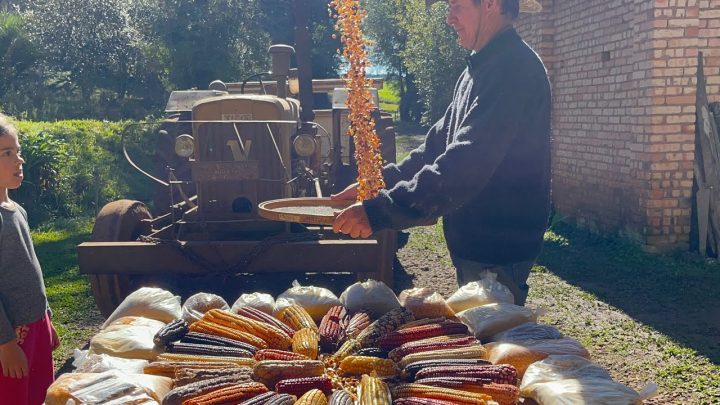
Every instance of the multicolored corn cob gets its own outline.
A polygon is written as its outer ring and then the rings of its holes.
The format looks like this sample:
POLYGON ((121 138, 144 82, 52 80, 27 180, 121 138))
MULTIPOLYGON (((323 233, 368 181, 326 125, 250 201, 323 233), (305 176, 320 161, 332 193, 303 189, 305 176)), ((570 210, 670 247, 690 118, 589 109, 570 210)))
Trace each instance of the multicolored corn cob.
POLYGON ((319 352, 319 339, 318 332, 310 328, 304 328, 295 333, 292 339, 292 351, 296 353, 301 354, 313 360, 317 359, 319 352))
POLYGON ((468 334, 468 328, 465 324, 458 322, 443 322, 411 327, 387 333, 378 339, 378 347, 383 349, 390 350, 400 346, 406 343, 423 339, 428 338, 446 335, 459 334, 468 334))
POLYGON ((320 390, 315 390, 315 389, 307 392, 295 402, 295 405, 328 405, 327 396, 320 390))
POLYGON ((237 310, 237 314, 259 321, 267 323, 277 327, 287 333, 291 338, 296 330, 292 328, 278 319, 258 309, 250 307, 244 307, 237 310))
POLYGON ((429 386, 420 384, 411 383, 409 384, 402 384, 395 386, 392 390, 392 396, 396 399, 412 397, 435 399, 449 402, 460 405, 487 405, 489 401, 493 401, 489 395, 468 392, 452 389, 429 386))
POLYGON ((410 354, 428 351, 466 347, 479 344, 478 340, 472 336, 465 336, 465 337, 446 339, 430 338, 406 343, 392 350, 388 354, 388 358, 398 362, 404 357, 410 354))
POLYGON ((318 327, 310 314, 302 307, 298 305, 291 305, 285 308, 284 308, 276 313, 275 317, 285 323, 294 330, 298 331, 305 328, 310 328, 317 331, 318 327))
POLYGON ((355 338, 372 323, 369 311, 363 310, 355 313, 349 320, 346 329, 345 333, 346 337, 354 339, 355 338))
POLYGON ((154 343, 159 346, 164 346, 170 343, 181 339, 189 330, 189 324, 185 320, 181 319, 175 319, 159 330, 155 335, 153 339, 154 343))
POLYGON ((358 405, 392 405, 392 397, 387 385, 383 381, 376 377, 372 377, 368 375, 363 375, 359 386, 358 399, 358 405))
POLYGON ((172 342, 167 345, 167 351, 171 353, 178 353, 202 355, 215 356, 249 357, 253 357, 253 353, 244 349, 233 347, 220 346, 180 342, 172 342))
POLYGON ((264 383, 269 387, 274 387, 277 382, 286 379, 321 376, 326 371, 323 362, 315 360, 297 360, 293 361, 269 360, 259 361, 254 367, 253 372, 256 380, 264 383))
POLYGON ((229 311, 217 309, 212 309, 203 315, 202 320, 220 324, 258 337, 266 342, 270 348, 285 350, 291 346, 291 339, 289 335, 279 328, 264 322, 258 321, 241 315, 237 315, 229 311))
POLYGON ((193 323, 190 327, 190 331, 219 336, 235 340, 249 344, 259 349, 264 349, 269 348, 268 344, 262 339, 249 333, 241 331, 222 325, 213 322, 209 322, 202 319, 193 323))
POLYGON ((237 367, 250 367, 254 366, 256 362, 253 358, 247 358, 224 356, 212 356, 176 353, 162 353, 157 357, 157 361, 186 362, 222 363, 230 363, 237 367))
POLYGON ((459 377, 467 377, 487 380, 495 383, 517 385, 518 379, 517 369, 510 365, 479 365, 475 366, 448 366, 430 367, 422 369, 414 375, 417 380, 436 377, 454 378, 459 377))
POLYGON ((321 321, 319 326, 320 344, 323 350, 327 352, 331 352, 336 350, 344 335, 348 320, 346 309, 342 306, 333 306, 328 312, 321 321))
POLYGON ((399 363, 399 367, 403 368, 409 364, 419 361, 425 360, 442 359, 487 359, 487 351, 482 345, 473 345, 471 346, 449 349, 436 350, 414 353, 404 356, 399 363))
POLYGON ((176 369, 173 381, 175 387, 183 386, 194 382, 222 377, 228 376, 232 376, 236 377, 238 383, 252 381, 252 368, 246 367, 234 367, 230 368, 207 368, 203 369, 187 368, 180 368, 176 369))
POLYGON ((415 320, 402 325, 397 329, 400 330, 405 329, 413 327, 426 325, 431 324, 436 324, 445 322, 449 321, 444 316, 439 318, 424 318, 415 320))
POLYGON ((174 377, 178 369, 219 369, 236 368, 239 366, 234 363, 228 362, 220 362, 214 363, 194 361, 164 361, 155 361, 144 367, 143 372, 145 374, 174 378, 174 377))
POLYGON ((256 361, 269 360, 282 360, 286 361, 301 360, 313 360, 308 357, 302 354, 293 352, 274 349, 264 349, 256 352, 254 357, 256 361))
POLYGON ((323 376, 310 377, 290 379, 280 380, 275 386, 275 391, 279 393, 284 393, 300 397, 310 390, 317 389, 321 390, 324 394, 330 394, 333 388, 331 380, 328 376, 323 375, 323 376))
POLYGON ((414 362, 406 366, 403 370, 404 375, 411 380, 415 379, 415 376, 417 372, 423 369, 431 367, 463 366, 491 365, 491 362, 481 359, 435 359, 431 360, 426 360, 414 362))
POLYGON ((238 405, 293 405, 297 399, 296 397, 288 394, 279 394, 273 391, 268 391, 267 393, 261 394, 243 402, 238 405))
POLYGON ((268 400, 264 405, 292 405, 296 403, 297 397, 293 395, 287 394, 280 394, 268 400))
POLYGON ((196 332, 189 332, 179 341, 189 343, 202 344, 218 346, 235 347, 243 349, 254 353, 258 350, 256 347, 244 342, 219 336, 196 332))
POLYGON ((473 378, 467 377, 437 377, 433 378, 427 378, 416 380, 415 383, 439 387, 449 388, 472 392, 485 394, 491 396, 493 400, 499 403, 499 405, 515 405, 519 402, 520 395, 518 387, 510 384, 499 384, 490 382, 486 379, 473 378))
POLYGON ((382 358, 388 358, 388 352, 385 350, 379 348, 373 347, 369 347, 371 348, 363 348, 357 351, 355 354, 361 356, 368 356, 382 358))
POLYGON ((355 402, 353 398, 350 393, 342 389, 334 391, 329 400, 329 405, 355 405, 355 402))
POLYGON ((180 387, 176 387, 167 393, 162 402, 163 405, 180 405, 185 401, 205 394, 214 391, 230 386, 237 385, 237 381, 235 377, 231 376, 226 376, 213 379, 194 382, 180 387))
POLYGON ((345 375, 351 375, 360 376, 364 374, 369 374, 376 373, 377 376, 383 378, 393 377, 399 374, 399 370, 396 364, 392 360, 375 357, 350 355, 344 358, 339 365, 340 372, 345 375))
POLYGON ((414 397, 408 397, 404 398, 394 399, 393 405, 454 405, 453 402, 435 399, 414 397))
POLYGON ((267 387, 260 383, 256 382, 249 382, 238 384, 215 390, 185 401, 181 405, 224 405, 230 403, 235 403, 249 399, 253 397, 264 393, 268 391, 267 387))
POLYGON ((401 325, 414 320, 413 314, 409 311, 403 308, 397 308, 390 311, 372 323, 356 337, 362 347, 377 347, 377 343, 381 336, 385 335, 394 331, 401 325))

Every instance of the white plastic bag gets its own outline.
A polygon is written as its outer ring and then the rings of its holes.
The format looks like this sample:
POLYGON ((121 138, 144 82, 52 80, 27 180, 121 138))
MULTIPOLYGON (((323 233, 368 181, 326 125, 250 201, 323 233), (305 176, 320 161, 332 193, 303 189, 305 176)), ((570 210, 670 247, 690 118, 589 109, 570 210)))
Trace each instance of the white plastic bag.
POLYGON ((230 310, 230 308, 226 301, 221 297, 217 295, 208 293, 198 293, 188 298, 182 306, 182 318, 190 324, 200 320, 205 313, 212 309, 230 310))
POLYGON ((167 323, 175 319, 180 318, 181 314, 180 298, 165 290, 159 288, 147 287, 143 287, 128 295, 123 301, 108 318, 103 325, 103 329, 118 319, 127 316, 136 316, 153 319, 167 323))
POLYGON ((443 317, 450 318, 455 316, 454 312, 448 305, 445 300, 441 295, 430 288, 414 288, 408 289, 401 292, 398 298, 400 304, 407 309, 412 312, 416 319, 431 318, 438 318, 443 317))
POLYGON ((292 284, 293 286, 277 297, 274 312, 276 313, 289 306, 294 305, 298 305, 304 308, 312 317, 316 322, 320 322, 331 307, 341 305, 340 301, 333 292, 325 288, 310 286, 301 286, 296 279, 292 284))
POLYGON ((400 308, 401 306, 396 295, 387 285, 380 281, 370 279, 364 282, 358 282, 348 287, 340 296, 340 302, 352 313, 365 309, 369 311, 371 318, 375 319, 383 315, 393 309, 400 308))
POLYGON ((540 313, 540 310, 505 303, 483 305, 460 312, 457 316, 461 321, 467 325, 469 329, 476 337, 484 342, 494 335, 514 327, 523 323, 536 321, 540 313))
POLYGON ((658 387, 649 383, 641 394, 624 385, 614 381, 605 369, 582 357, 569 355, 561 356, 552 356, 532 364, 526 369, 520 388, 522 396, 531 398, 543 405, 620 405, 641 404, 644 400, 653 397, 658 387))
POLYGON ((563 338, 563 334, 558 329, 553 326, 544 324, 538 324, 534 322, 529 322, 517 326, 495 335, 491 339, 492 341, 515 342, 526 342, 535 340, 550 339, 558 339, 563 338))
POLYGON ((153 338, 158 331, 165 326, 165 323, 152 319, 140 317, 124 317, 117 320, 102 330, 91 339, 89 354, 107 354, 111 356, 124 358, 137 359, 154 360, 159 353, 154 344, 153 338))
POLYGON ((471 282, 461 287, 451 296, 447 300, 448 305, 457 313, 478 306, 494 303, 503 303, 514 304, 514 297, 511 291, 504 285, 497 281, 497 273, 486 271, 482 273, 480 280, 471 282))
POLYGON ((146 367, 149 363, 147 360, 139 359, 128 359, 110 356, 105 354, 94 354, 90 355, 87 350, 74 349, 74 360, 72 364, 74 368, 74 373, 100 373, 111 370, 116 370, 131 374, 143 374, 145 365, 146 367))
POLYGON ((251 307, 272 315, 275 307, 275 299, 269 294, 256 292, 249 294, 243 294, 236 300, 231 309, 232 312, 237 313, 238 310, 244 307, 251 307))
POLYGON ((68 403, 85 404, 119 404, 138 403, 148 404, 154 401, 160 402, 172 387, 172 380, 166 377, 138 374, 127 374, 114 370, 101 373, 69 373, 61 375, 48 389, 45 401, 45 405, 64 405, 68 403))

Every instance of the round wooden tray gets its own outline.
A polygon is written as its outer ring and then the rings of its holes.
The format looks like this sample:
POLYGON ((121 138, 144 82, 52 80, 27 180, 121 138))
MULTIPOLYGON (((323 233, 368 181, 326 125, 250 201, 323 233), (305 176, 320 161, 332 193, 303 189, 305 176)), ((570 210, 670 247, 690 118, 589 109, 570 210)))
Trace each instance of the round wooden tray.
POLYGON ((258 205, 258 212, 260 216, 267 219, 279 221, 331 226, 332 225, 336 214, 354 203, 354 201, 344 200, 332 200, 329 198, 289 198, 263 202, 258 205))

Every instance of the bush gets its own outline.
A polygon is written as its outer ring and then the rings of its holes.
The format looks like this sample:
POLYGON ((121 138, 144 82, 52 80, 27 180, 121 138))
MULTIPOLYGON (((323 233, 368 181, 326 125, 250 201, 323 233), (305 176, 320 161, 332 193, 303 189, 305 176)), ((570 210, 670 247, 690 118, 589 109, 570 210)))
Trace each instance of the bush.
POLYGON ((20 121, 16 123, 21 135, 20 141, 26 163, 24 167, 25 181, 19 189, 11 192, 11 197, 25 207, 33 224, 37 224, 55 218, 67 218, 79 216, 94 216, 105 203, 118 199, 127 198, 148 202, 152 196, 151 182, 129 166, 122 153, 121 135, 125 132, 129 153, 142 167, 149 167, 154 153, 155 125, 137 125, 133 122, 63 121, 53 123, 20 121))

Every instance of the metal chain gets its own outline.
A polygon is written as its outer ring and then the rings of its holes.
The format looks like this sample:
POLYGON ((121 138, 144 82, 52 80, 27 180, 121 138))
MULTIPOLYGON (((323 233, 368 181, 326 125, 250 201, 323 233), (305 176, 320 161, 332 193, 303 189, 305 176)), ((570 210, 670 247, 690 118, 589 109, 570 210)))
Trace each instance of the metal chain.
POLYGON ((317 233, 309 232, 291 233, 277 235, 266 238, 262 240, 246 255, 237 263, 226 267, 220 270, 216 270, 218 266, 212 263, 179 241, 172 239, 163 239, 141 236, 137 239, 142 242, 157 244, 164 244, 173 246, 186 258, 196 265, 202 268, 210 275, 233 275, 238 276, 247 271, 253 262, 273 246, 282 244, 307 241, 322 240, 322 235, 317 233))

